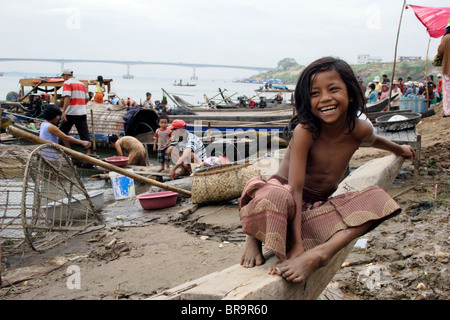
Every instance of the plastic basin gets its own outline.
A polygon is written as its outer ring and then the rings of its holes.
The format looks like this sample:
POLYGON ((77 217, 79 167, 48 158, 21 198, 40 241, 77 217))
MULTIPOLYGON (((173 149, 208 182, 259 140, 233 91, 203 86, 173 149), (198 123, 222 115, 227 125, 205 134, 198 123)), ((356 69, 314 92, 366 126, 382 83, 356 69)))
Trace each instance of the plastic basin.
POLYGON ((176 205, 178 193, 170 191, 165 191, 163 192, 149 193, 136 196, 137 199, 139 199, 141 206, 145 209, 158 209, 170 207, 176 205))
POLYGON ((120 156, 117 156, 113 157, 109 157, 105 159, 105 161, 116 166, 123 166, 127 165, 129 159, 128 157, 120 156))

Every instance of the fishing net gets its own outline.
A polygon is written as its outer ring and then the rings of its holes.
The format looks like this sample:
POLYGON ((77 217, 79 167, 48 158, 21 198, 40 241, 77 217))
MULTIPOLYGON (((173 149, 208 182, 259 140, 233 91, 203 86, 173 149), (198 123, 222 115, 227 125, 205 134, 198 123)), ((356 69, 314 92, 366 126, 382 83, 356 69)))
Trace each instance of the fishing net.
POLYGON ((0 186, 6 189, 7 185, 6 180, 11 179, 22 179, 26 164, 28 158, 30 154, 36 147, 35 145, 31 146, 23 145, 24 146, 16 145, 4 145, 0 144, 0 186))
POLYGON ((38 147, 29 154, 23 174, 23 180, 17 179, 0 180, 7 182, 7 186, 0 188, 0 240, 3 253, 11 253, 20 252, 30 248, 37 251, 44 251, 64 241, 91 226, 97 224, 100 219, 98 212, 103 205, 103 192, 99 191, 88 193, 85 188, 78 173, 72 163, 71 159, 58 146, 51 144, 47 144, 38 147))

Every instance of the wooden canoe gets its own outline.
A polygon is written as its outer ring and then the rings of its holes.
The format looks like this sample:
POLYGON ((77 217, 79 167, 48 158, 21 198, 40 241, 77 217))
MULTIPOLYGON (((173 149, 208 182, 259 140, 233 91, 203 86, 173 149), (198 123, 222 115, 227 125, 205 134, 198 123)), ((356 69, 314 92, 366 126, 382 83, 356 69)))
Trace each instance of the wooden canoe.
MULTIPOLYGON (((383 111, 389 104, 389 99, 388 97, 381 100, 371 103, 366 104, 366 108, 368 113, 379 112, 383 111)), ((395 94, 395 95, 391 97, 391 100, 395 99, 398 95, 399 94, 395 94)))
MULTIPOLYGON (((317 299, 339 269, 354 246, 357 240, 354 240, 335 255, 326 266, 315 271, 304 283, 296 284, 289 282, 277 275, 268 275, 268 267, 277 261, 275 256, 270 257, 264 265, 252 268, 245 268, 237 264, 222 271, 213 273, 208 275, 172 288, 150 298, 154 300, 216 300, 220 299, 229 300, 287 300, 292 299, 313 300, 317 299)), ((386 190, 392 183, 403 163, 405 158, 392 155, 370 161, 356 170, 341 182, 334 196, 342 193, 359 190, 372 185, 377 185, 386 190)))

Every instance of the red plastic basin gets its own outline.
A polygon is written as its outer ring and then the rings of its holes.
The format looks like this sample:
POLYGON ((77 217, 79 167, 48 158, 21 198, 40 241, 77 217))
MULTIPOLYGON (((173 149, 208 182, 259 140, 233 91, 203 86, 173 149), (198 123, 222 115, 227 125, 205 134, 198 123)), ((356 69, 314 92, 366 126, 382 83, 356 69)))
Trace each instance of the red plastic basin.
POLYGON ((123 166, 127 165, 129 159, 128 157, 120 156, 117 156, 113 157, 109 157, 105 159, 105 161, 116 166, 123 166))
POLYGON ((137 199, 139 199, 141 206, 145 209, 157 209, 170 207, 176 205, 178 193, 170 191, 163 191, 165 192, 160 192, 144 194, 136 196, 137 199))

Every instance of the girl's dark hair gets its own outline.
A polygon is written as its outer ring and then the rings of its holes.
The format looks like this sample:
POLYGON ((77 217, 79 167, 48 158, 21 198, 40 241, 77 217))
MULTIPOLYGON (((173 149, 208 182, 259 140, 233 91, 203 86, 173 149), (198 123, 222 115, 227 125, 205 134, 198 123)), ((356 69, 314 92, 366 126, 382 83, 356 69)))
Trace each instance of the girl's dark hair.
POLYGON ((111 145, 111 143, 115 143, 118 139, 118 136, 115 134, 111 134, 110 136, 109 134, 108 141, 111 145))
POLYGON ((294 97, 297 114, 291 120, 287 128, 288 132, 293 132, 294 128, 299 124, 303 124, 312 134, 316 140, 320 135, 321 130, 320 125, 320 120, 311 112, 311 90, 314 79, 318 73, 326 71, 334 70, 339 73, 347 88, 349 99, 349 104, 346 117, 347 127, 351 133, 354 130, 356 117, 365 111, 365 103, 364 94, 352 69, 345 61, 331 57, 324 57, 313 62, 303 70, 300 76, 295 89, 294 97))
POLYGON ((100 86, 102 86, 104 82, 103 78, 100 74, 97 78, 97 79, 100 84, 100 86))
POLYGON ((46 120, 51 120, 55 118, 57 116, 62 114, 62 110, 54 105, 48 105, 44 111, 43 114, 43 118, 46 120))

